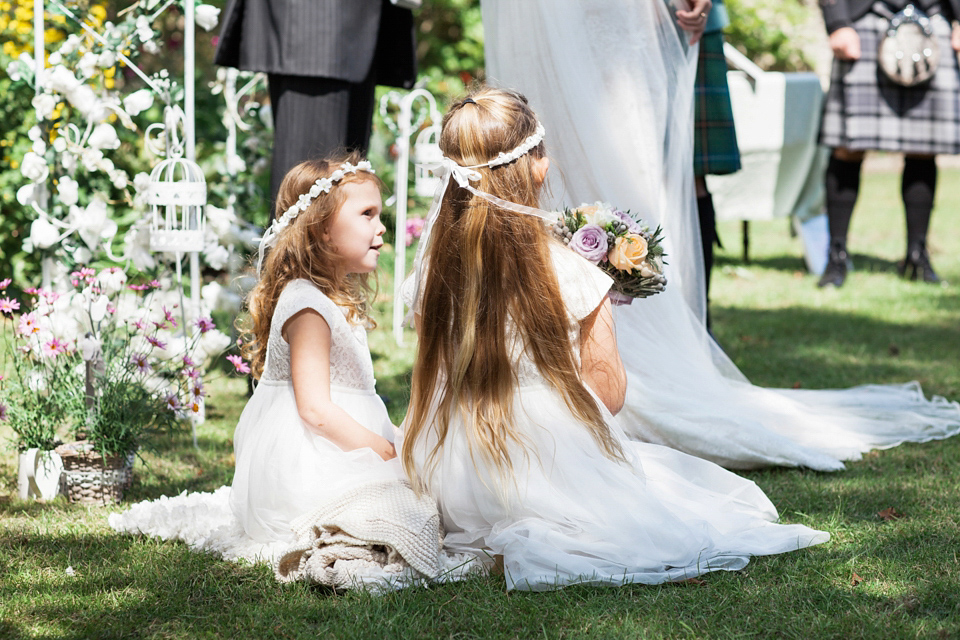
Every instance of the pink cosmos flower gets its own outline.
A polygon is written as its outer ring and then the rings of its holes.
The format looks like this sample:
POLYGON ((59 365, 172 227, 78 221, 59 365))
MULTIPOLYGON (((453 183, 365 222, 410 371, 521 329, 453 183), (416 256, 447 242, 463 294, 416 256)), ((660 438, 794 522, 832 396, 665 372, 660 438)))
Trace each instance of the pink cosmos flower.
POLYGON ((180 399, 176 393, 169 393, 165 398, 165 404, 168 409, 174 412, 180 412, 184 407, 180 399))
POLYGON ((196 320, 195 324, 201 333, 205 333, 215 328, 215 325, 211 317, 201 317, 196 320))
POLYGON ((178 324, 172 312, 164 307, 162 307, 166 321, 170 323, 174 328, 178 326, 178 324))
POLYGON ((130 361, 135 367, 138 372, 144 374, 151 372, 152 368, 145 354, 131 354, 130 361))
POLYGON ((8 314, 12 314, 12 312, 18 310, 20 307, 19 301, 4 297, 6 298, 0 299, 0 312, 8 314))
POLYGON ((195 362, 187 355, 183 355, 182 361, 185 367, 194 367, 196 366, 195 362))
POLYGON ((195 414, 199 414, 201 407, 201 403, 199 402, 193 402, 190 407, 191 412, 195 414))
POLYGON ((190 394, 194 402, 200 402, 205 395, 205 393, 202 381, 198 377, 190 389, 190 394))
POLYGON ((9 278, 4 278, 6 279, 0 280, 0 290, 4 290, 11 284, 12 280, 9 278))
POLYGON ((18 326, 18 332, 22 335, 31 335, 40 331, 40 327, 38 326, 36 314, 35 312, 21 314, 18 326))
POLYGON ((161 284, 159 280, 154 279, 154 280, 150 280, 149 287, 156 289, 161 287, 161 284))
POLYGON ((136 284, 127 285, 129 289, 135 291, 143 291, 149 288, 149 285, 144 284, 134 285, 136 284))
POLYGON ((410 246, 414 239, 420 238, 423 232, 425 222, 423 218, 417 217, 412 217, 407 219, 406 224, 406 245, 410 246))
POLYGON ((8 407, 4 404, 0 403, 0 422, 8 420, 8 407))
POLYGON ((190 379, 196 380, 201 377, 201 373, 199 369, 193 368, 183 370, 183 375, 190 379))
POLYGON ((147 336, 146 339, 150 344, 159 349, 166 349, 167 345, 162 341, 155 337, 147 336))
POLYGON ((67 344, 55 338, 42 345, 42 352, 45 357, 54 358, 67 351, 67 344))
POLYGON ((241 356, 235 355, 228 355, 226 358, 229 362, 233 364, 237 373, 245 374, 250 373, 251 370, 248 364, 243 360, 241 356))

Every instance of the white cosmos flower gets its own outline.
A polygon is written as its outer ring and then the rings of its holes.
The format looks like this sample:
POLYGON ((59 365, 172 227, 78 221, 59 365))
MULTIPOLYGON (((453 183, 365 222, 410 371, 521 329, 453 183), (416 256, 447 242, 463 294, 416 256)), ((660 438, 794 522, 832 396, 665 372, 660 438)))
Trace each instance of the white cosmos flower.
POLYGON ((111 296, 121 291, 127 280, 127 276, 122 269, 116 267, 103 270, 97 276, 97 282, 102 293, 108 296, 111 296))
POLYGON ((79 185, 77 181, 68 176, 63 176, 58 180, 57 190, 60 202, 67 207, 77 204, 78 200, 79 185))
POLYGON ((105 295, 101 295, 92 301, 90 309, 91 320, 96 324, 103 320, 106 315, 109 302, 109 298, 105 295))

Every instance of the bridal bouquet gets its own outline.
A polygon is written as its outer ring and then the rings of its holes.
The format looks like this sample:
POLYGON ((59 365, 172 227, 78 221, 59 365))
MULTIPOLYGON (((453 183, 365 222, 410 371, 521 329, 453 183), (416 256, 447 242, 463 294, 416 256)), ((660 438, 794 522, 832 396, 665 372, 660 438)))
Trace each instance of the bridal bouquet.
POLYGON ((557 219, 550 228, 555 236, 571 249, 606 272, 615 280, 610 295, 613 304, 629 304, 633 299, 647 297, 663 291, 667 281, 663 274, 664 254, 660 227, 653 231, 638 217, 602 202, 591 205, 583 205, 556 213, 557 219))

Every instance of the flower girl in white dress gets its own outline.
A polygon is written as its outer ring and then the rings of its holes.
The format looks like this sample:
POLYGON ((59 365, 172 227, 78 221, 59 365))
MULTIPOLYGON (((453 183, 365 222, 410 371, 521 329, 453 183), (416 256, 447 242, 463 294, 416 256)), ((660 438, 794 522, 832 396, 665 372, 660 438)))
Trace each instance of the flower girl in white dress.
POLYGON ((367 162, 353 155, 332 161, 307 161, 290 170, 282 183, 277 200, 277 218, 261 242, 262 276, 247 300, 252 322, 251 369, 260 382, 241 415, 234 437, 236 469, 232 486, 210 493, 195 493, 136 504, 129 511, 109 517, 114 530, 185 540, 194 547, 216 552, 227 558, 272 559, 293 541, 292 520, 362 484, 404 478, 393 445, 395 429, 378 394, 365 333, 368 325, 367 276, 375 270, 385 228, 381 221, 381 186, 367 162), (269 246, 265 262, 262 251, 269 246))
POLYGON ((617 352, 610 302, 605 298, 612 280, 595 267, 551 238, 536 204, 548 166, 542 143, 543 129, 522 95, 482 88, 454 106, 444 119, 440 143, 445 156, 437 170, 446 177, 445 191, 434 200, 408 293, 419 335, 410 406, 398 446, 403 464, 415 487, 438 499, 449 549, 502 558, 508 588, 543 590, 576 583, 606 585, 676 581, 711 571, 740 569, 753 556, 791 551, 829 540, 828 534, 800 525, 779 525, 775 508, 756 485, 711 463, 661 446, 629 442, 614 416, 625 399, 625 373, 617 352))

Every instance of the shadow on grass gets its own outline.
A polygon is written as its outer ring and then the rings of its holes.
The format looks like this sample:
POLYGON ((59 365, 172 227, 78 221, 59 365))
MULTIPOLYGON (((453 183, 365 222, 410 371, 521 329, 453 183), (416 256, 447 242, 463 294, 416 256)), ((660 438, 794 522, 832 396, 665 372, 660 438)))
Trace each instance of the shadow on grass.
MULTIPOLYGON (((785 254, 772 256, 751 257, 748 263, 743 261, 741 257, 728 254, 718 254, 715 258, 715 268, 744 266, 757 267, 770 270, 788 272, 807 272, 806 262, 802 256, 790 255, 785 254)), ((850 257, 853 265, 853 270, 872 273, 884 273, 899 274, 899 266, 897 261, 893 261, 873 255, 857 253, 852 253, 850 257)))
MULTIPOLYGON (((903 382, 914 380, 934 383, 927 393, 960 395, 960 373, 954 365, 960 360, 960 328, 949 323, 935 324, 893 323, 831 309, 798 307, 775 309, 734 308, 713 306, 713 332, 726 352, 755 384, 777 387, 807 386, 805 380, 815 380, 820 388, 844 387, 871 382, 903 382)), ((937 305, 960 314, 960 293, 942 295, 937 305)))

